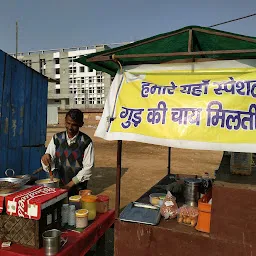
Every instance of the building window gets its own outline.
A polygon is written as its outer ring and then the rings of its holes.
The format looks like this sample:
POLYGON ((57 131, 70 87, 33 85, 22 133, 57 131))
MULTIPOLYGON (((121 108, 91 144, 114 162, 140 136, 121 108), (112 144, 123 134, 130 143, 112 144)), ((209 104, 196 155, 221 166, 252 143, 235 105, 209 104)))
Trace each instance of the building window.
POLYGON ((84 66, 81 66, 80 68, 80 72, 83 72, 81 73, 85 72, 85 70, 84 66))
POLYGON ((73 58, 71 57, 68 58, 70 64, 71 63, 73 62, 73 58))
POLYGON ((76 78, 73 78, 73 84, 76 84, 76 78))
POLYGON ((102 76, 97 76, 97 81, 98 83, 102 83, 102 79, 103 81, 102 76))
POLYGON ((71 66, 70 68, 69 66, 69 73, 76 73, 76 67, 71 66))
POLYGON ((93 81, 93 77, 89 77, 89 83, 92 83, 93 81))
POLYGON ((56 89, 56 94, 60 94, 60 89, 56 89))
POLYGON ((78 104, 78 100, 79 99, 75 98, 75 104, 78 104))
POLYGON ((26 60, 22 61, 22 62, 29 67, 33 66, 32 65, 32 61, 30 60, 26 60))
POLYGON ((85 93, 85 89, 83 87, 81 90, 81 93, 85 94, 83 93, 85 93))
POLYGON ((59 103, 60 103, 60 100, 54 100, 54 102, 59 103))
POLYGON ((71 88, 69 88, 69 92, 72 94, 73 93, 73 89, 71 88))
POLYGON ((84 84, 85 82, 85 78, 83 77, 81 77, 81 83, 84 84))
POLYGON ((73 88, 73 93, 76 94, 77 93, 77 89, 75 88, 73 88))
POLYGON ((56 84, 60 84, 60 79, 56 79, 56 84))
POLYGON ((45 67, 46 63, 45 59, 40 59, 39 63, 40 73, 45 75, 45 67))
POLYGON ((55 64, 60 64, 60 59, 59 58, 55 58, 55 64))
POLYGON ((102 104, 102 98, 97 98, 97 104, 102 104))
POLYGON ((103 88, 102 87, 98 87, 97 89, 97 93, 100 94, 104 93, 103 92, 103 88))
POLYGON ((88 72, 93 72, 93 69, 92 68, 88 68, 88 72))
POLYGON ((93 98, 89 98, 89 104, 94 104, 94 99, 93 98))
POLYGON ((60 69, 58 67, 55 71, 55 74, 60 74, 60 69))
POLYGON ((90 94, 94 93, 94 88, 89 88, 89 93, 92 93, 90 94))
POLYGON ((85 99, 83 98, 81 98, 81 104, 85 104, 85 99))

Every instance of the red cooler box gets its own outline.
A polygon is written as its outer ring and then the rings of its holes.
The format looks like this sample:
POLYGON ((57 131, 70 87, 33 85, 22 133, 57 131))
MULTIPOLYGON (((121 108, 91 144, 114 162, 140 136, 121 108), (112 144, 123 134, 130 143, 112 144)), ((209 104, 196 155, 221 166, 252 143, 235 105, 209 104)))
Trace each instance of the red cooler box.
POLYGON ((0 216, 0 240, 5 241, 10 241, 34 248, 39 248, 43 246, 42 234, 44 231, 53 228, 60 229, 61 221, 61 208, 63 200, 68 196, 67 189, 51 188, 40 186, 33 186, 31 187, 8 195, 4 197, 6 213, 3 212, 0 216))

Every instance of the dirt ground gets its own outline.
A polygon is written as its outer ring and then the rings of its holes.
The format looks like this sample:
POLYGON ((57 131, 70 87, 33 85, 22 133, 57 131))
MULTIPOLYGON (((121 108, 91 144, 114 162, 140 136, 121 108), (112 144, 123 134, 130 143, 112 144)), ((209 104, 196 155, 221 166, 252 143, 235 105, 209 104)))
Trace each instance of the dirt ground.
MULTIPOLYGON (((122 164, 121 195, 121 208, 133 201, 137 199, 164 176, 166 175, 167 171, 168 148, 166 147, 134 142, 129 142, 123 141, 122 164)), ((95 165, 92 177, 87 187, 92 190, 94 194, 104 193, 110 196, 110 207, 114 207, 115 197, 116 159, 117 145, 117 141, 107 141, 94 136, 95 128, 85 128, 80 129, 91 137, 94 143, 95 151, 95 165)), ((218 169, 222 156, 222 152, 176 149, 172 149, 171 158, 171 172, 177 174, 189 174, 200 175, 207 171, 213 177, 215 169, 218 169)), ((64 130, 64 128, 48 128, 47 133, 47 146, 54 133, 64 130)))

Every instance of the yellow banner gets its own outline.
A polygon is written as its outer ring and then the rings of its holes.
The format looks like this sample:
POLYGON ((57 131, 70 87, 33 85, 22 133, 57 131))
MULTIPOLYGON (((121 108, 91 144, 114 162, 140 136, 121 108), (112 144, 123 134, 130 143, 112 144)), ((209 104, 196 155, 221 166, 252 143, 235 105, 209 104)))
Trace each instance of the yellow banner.
POLYGON ((173 71, 159 70, 153 70, 142 73, 125 73, 118 89, 116 102, 115 102, 113 119, 108 128, 108 133, 121 134, 125 140, 125 134, 135 134, 134 140, 136 140, 136 134, 161 140, 201 142, 205 143, 252 144, 256 143, 256 68, 227 68, 225 69, 208 69, 195 71, 187 70, 177 70, 173 71))

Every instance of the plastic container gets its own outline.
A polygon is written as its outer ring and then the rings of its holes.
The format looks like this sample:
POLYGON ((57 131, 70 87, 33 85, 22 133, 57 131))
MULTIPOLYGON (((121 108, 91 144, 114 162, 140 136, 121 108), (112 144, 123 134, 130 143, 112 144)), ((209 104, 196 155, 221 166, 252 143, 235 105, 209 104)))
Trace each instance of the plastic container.
POLYGON ((87 195, 89 196, 83 196, 81 200, 82 207, 83 209, 87 209, 89 211, 88 216, 88 220, 94 220, 96 216, 96 204, 97 196, 91 195, 87 195))
POLYGON ((198 201, 198 212, 199 210, 198 221, 196 226, 196 230, 203 232, 210 233, 210 229, 211 213, 211 206, 213 206, 209 203, 211 200, 211 192, 206 194, 198 201))
POLYGON ((76 211, 76 228, 80 228, 82 229, 88 226, 88 210, 86 209, 80 209, 76 211))
POLYGON ((75 205, 76 210, 81 209, 81 196, 79 195, 75 195, 70 197, 69 198, 69 204, 71 205, 75 205))
POLYGON ((151 204, 154 205, 162 206, 163 202, 164 198, 165 200, 166 194, 162 193, 153 193, 149 195, 150 201, 151 204))
POLYGON ((109 207, 109 197, 106 195, 98 195, 97 198, 96 205, 96 209, 97 213, 104 213, 108 211, 109 207))
POLYGON ((85 196, 93 194, 92 193, 92 191, 90 190, 81 190, 80 189, 79 194, 81 197, 85 196))
POLYGON ((196 226, 198 218, 198 209, 194 207, 185 205, 184 205, 178 209, 178 213, 177 218, 178 223, 183 224, 194 227, 196 226))

